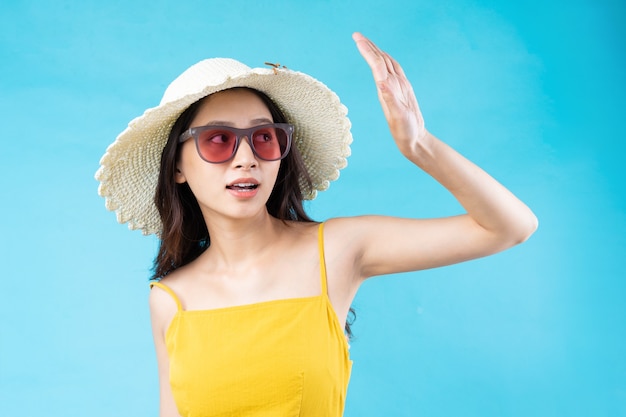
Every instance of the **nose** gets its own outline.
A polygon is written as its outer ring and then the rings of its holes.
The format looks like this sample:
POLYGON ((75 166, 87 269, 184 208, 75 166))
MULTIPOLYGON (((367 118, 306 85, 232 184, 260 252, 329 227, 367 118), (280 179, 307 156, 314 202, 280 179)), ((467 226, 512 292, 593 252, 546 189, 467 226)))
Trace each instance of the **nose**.
POLYGON ((232 160, 232 163, 235 168, 249 169, 257 166, 258 162, 255 156, 249 143, 249 139, 246 137, 242 137, 240 141, 239 146, 232 160))

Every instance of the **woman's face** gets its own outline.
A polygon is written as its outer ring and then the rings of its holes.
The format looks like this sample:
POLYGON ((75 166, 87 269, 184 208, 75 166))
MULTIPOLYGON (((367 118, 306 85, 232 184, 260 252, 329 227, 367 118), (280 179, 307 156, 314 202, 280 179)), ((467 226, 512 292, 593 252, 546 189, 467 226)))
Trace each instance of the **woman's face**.
MULTIPOLYGON (((206 219, 215 218, 216 215, 237 219, 248 218, 263 214, 266 210, 265 205, 273 189, 280 165, 280 161, 264 161, 254 155, 247 140, 242 138, 238 150, 232 159, 222 163, 210 163, 203 160, 198 154, 194 140, 190 139, 183 143, 177 165, 176 182, 181 183, 187 182, 198 202, 206 219)), ((248 128, 273 122, 271 113, 261 99, 252 92, 242 89, 217 92, 204 99, 195 118, 191 121, 190 128, 208 125, 218 125, 239 128, 248 128)))

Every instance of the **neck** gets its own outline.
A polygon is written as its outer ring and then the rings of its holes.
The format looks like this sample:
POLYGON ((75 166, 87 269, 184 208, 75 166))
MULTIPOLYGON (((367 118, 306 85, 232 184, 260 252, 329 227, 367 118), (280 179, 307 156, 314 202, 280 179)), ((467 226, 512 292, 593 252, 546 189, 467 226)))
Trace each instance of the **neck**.
POLYGON ((279 233, 279 229, 282 225, 282 221, 274 218, 265 210, 256 216, 244 219, 219 218, 214 217, 207 221, 210 238, 210 247, 205 253, 205 258, 210 259, 211 264, 218 268, 237 269, 252 264, 258 259, 264 256, 272 247, 271 242, 276 242, 279 233))

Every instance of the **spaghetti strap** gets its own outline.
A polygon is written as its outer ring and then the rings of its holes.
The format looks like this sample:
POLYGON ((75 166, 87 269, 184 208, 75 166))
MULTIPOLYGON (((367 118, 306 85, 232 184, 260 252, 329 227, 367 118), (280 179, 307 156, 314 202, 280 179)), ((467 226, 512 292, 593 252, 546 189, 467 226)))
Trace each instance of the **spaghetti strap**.
POLYGON ((323 230, 324 223, 323 222, 319 224, 318 231, 318 245, 320 264, 320 275, 322 294, 327 296, 327 281, 325 261, 324 251, 323 230))
POLYGON ((182 305, 180 301, 174 292, 168 287, 160 282, 154 281, 155 282, 150 282, 150 288, 156 286, 167 292, 174 300, 176 303, 178 311, 182 311, 182 305))

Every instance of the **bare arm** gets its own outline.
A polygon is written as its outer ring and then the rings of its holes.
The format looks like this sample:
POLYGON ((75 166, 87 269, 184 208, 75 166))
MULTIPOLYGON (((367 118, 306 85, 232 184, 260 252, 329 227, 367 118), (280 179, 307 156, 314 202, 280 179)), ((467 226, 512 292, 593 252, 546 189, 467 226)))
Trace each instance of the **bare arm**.
POLYGON ((165 342, 165 332, 176 311, 176 305, 169 295, 159 288, 155 287, 150 291, 149 302, 153 335, 158 365, 160 401, 160 417, 180 417, 175 404, 172 394, 169 379, 169 358, 165 342))
POLYGON ((357 33, 353 36, 359 50, 371 69, 377 86, 379 98, 393 138, 404 156, 431 176, 452 193, 467 212, 463 215, 437 219, 396 219, 384 217, 360 217, 348 219, 338 219, 327 229, 342 241, 342 246, 354 248, 350 256, 354 261, 357 277, 362 279, 372 276, 442 266, 492 254, 524 241, 534 232, 537 226, 537 219, 529 208, 504 187, 484 171, 427 131, 411 86, 399 64, 366 38, 357 33))

